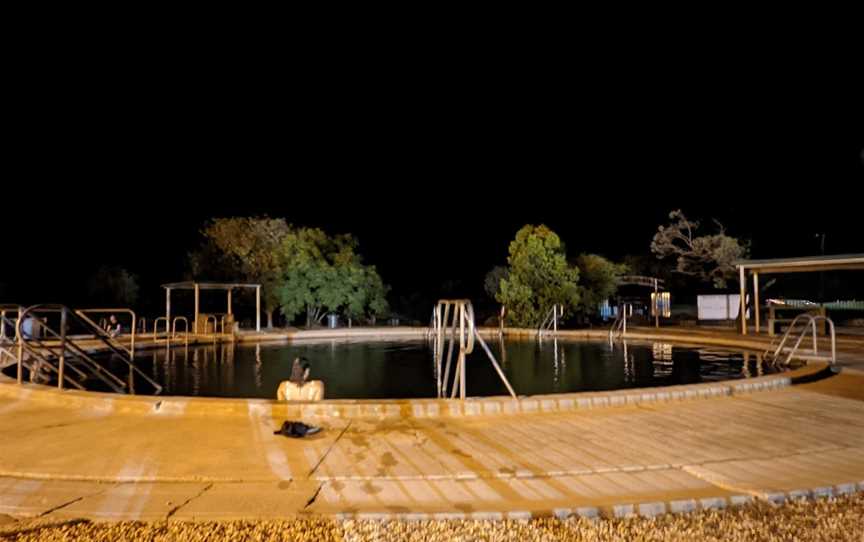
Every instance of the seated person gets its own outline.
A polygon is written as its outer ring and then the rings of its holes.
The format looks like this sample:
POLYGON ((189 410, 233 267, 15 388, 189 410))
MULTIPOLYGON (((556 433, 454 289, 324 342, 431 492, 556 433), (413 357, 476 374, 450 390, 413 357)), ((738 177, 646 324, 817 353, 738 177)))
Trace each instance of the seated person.
POLYGON ((21 325, 21 334, 25 340, 31 339, 35 337, 35 332, 36 324, 35 320, 32 316, 28 314, 24 319, 21 325))
POLYGON ((111 337, 117 337, 121 333, 122 329, 121 325, 118 321, 115 315, 112 314, 109 319, 109 321, 106 330, 111 337))
POLYGON ((310 366, 308 362, 305 358, 295 358, 289 380, 281 382, 277 391, 277 399, 281 401, 318 401, 323 399, 324 395, 324 385, 322 381, 318 380, 308 381, 310 370, 310 366))

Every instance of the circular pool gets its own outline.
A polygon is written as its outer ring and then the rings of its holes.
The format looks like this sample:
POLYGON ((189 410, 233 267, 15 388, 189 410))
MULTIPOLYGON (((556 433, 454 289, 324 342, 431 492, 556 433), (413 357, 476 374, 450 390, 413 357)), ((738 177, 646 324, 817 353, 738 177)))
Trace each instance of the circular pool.
MULTIPOLYGON (((311 365, 311 378, 325 382, 325 399, 366 399, 433 398, 437 395, 435 368, 431 343, 424 341, 366 341, 328 340, 269 344, 226 343, 217 345, 162 348, 141 352, 137 358, 138 367, 164 386, 163 395, 256 398, 275 399, 278 384, 289 377, 293 359, 299 356, 307 358, 311 365)), ((728 348, 683 346, 662 342, 634 342, 610 344, 604 341, 545 341, 495 340, 489 344, 518 395, 529 395, 651 387, 726 380, 766 374, 776 370, 751 353, 728 348)), ((506 395, 507 391, 483 351, 477 347, 467 360, 467 391, 470 396, 506 395)), ((153 393, 142 379, 135 379, 135 392, 141 394, 153 393)), ((116 374, 122 374, 122 365, 114 367, 116 374)), ((95 381, 88 389, 101 390, 95 381)))

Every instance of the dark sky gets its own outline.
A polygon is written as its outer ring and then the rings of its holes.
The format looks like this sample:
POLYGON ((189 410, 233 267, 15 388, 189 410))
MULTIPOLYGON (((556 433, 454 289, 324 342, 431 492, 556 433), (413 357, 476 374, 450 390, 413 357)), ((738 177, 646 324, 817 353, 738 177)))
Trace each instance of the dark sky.
POLYGON ((815 233, 825 232, 827 253, 863 252, 864 122, 861 88, 854 83, 859 65, 819 66, 737 64, 733 62, 660 64, 650 59, 632 59, 620 64, 463 61, 457 66, 397 62, 368 65, 358 58, 342 63, 304 67, 177 60, 164 66, 135 64, 121 68, 60 63, 48 84, 22 82, 5 128, 7 138, 0 201, 5 231, 0 270, 6 301, 77 301, 86 277, 102 264, 121 265, 141 275, 144 296, 159 298, 158 282, 181 279, 187 251, 197 243, 197 228, 208 217, 267 213, 300 224, 357 234, 367 261, 374 263, 397 294, 437 291, 445 281, 458 281, 473 296, 490 266, 505 262, 508 241, 524 223, 546 223, 561 235, 571 252, 590 251, 613 257, 646 252, 653 232, 671 210, 680 207, 692 218, 719 218, 732 234, 752 238, 755 258, 818 254, 815 233))

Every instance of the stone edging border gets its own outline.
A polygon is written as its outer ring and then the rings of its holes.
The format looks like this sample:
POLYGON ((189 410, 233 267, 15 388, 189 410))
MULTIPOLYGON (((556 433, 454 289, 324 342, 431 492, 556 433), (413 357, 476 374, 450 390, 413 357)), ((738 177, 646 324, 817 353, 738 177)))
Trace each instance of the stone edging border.
POLYGON ((131 396, 108 393, 56 389, 27 383, 19 386, 13 379, 0 375, 0 397, 16 400, 27 400, 54 407, 91 409, 105 413, 170 416, 271 416, 283 418, 367 418, 380 419, 462 417, 544 413, 674 402, 745 394, 779 389, 789 386, 794 379, 818 373, 826 364, 814 363, 786 373, 733 381, 652 388, 530 396, 517 400, 504 396, 470 399, 465 401, 429 399, 381 401, 369 400, 336 400, 313 403, 288 403, 271 400, 141 396, 131 396))
POLYGON ((589 519, 641 517, 650 518, 669 513, 677 514, 694 512, 702 510, 717 510, 743 505, 760 500, 776 505, 792 500, 826 498, 850 495, 864 491, 864 481, 781 492, 773 492, 756 495, 748 494, 690 499, 614 504, 602 506, 509 511, 505 512, 497 511, 420 513, 374 512, 338 513, 331 515, 338 520, 393 521, 485 520, 501 521, 506 519, 527 521, 533 519, 552 517, 563 519, 571 517, 580 517, 589 519))

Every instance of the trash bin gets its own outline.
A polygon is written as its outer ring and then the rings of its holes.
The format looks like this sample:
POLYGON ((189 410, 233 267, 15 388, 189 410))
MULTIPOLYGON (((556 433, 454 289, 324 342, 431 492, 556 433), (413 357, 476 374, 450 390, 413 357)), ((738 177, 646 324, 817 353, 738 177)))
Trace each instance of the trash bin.
POLYGON ((337 328, 338 326, 338 321, 339 319, 338 314, 332 313, 331 313, 327 315, 328 325, 329 328, 337 328))

